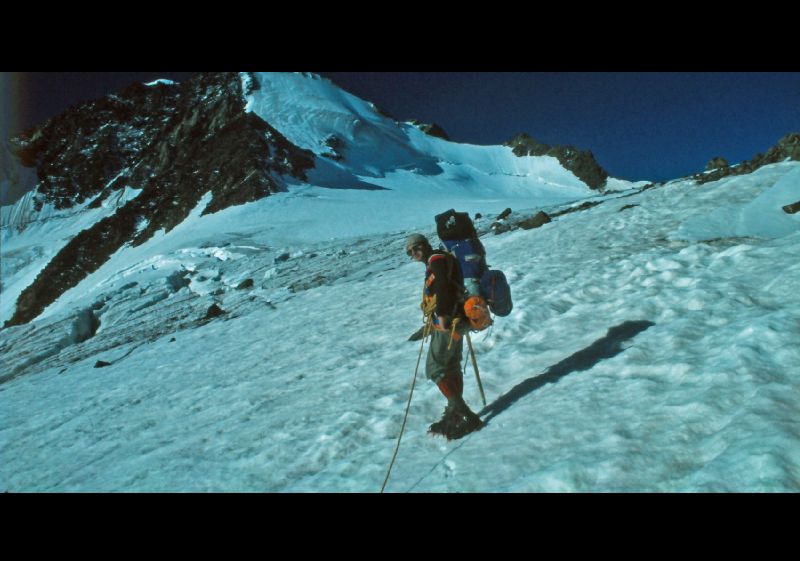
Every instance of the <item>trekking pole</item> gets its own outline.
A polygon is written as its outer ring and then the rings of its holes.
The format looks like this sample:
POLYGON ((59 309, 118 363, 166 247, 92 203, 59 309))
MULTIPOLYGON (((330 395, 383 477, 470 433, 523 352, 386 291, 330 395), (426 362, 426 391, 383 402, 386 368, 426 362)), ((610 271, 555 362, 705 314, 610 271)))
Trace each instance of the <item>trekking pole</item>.
POLYGON ((479 374, 477 363, 474 352, 469 333, 467 333, 467 339, 469 350, 470 355, 475 372, 476 377, 484 408, 486 406, 486 401, 484 392, 479 374))
POLYGON ((425 342, 429 334, 430 328, 430 317, 426 315, 426 321, 423 333, 422 341, 418 357, 407 404, 403 421, 398 438, 396 447, 386 475, 385 479, 381 488, 380 493, 383 493, 389 478, 393 466, 397 456, 404 431, 410 408, 412 398, 415 387, 418 371, 425 342))

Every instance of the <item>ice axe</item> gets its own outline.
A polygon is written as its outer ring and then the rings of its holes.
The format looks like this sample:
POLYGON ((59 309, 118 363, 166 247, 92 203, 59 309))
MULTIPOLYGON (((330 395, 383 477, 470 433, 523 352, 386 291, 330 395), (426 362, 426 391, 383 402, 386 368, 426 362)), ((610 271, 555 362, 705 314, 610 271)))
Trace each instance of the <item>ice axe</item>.
POLYGON ((470 355, 472 363, 474 368, 479 390, 481 395, 483 406, 486 407, 486 401, 484 392, 479 374, 479 370, 477 364, 474 351, 469 333, 467 333, 466 336, 470 355))

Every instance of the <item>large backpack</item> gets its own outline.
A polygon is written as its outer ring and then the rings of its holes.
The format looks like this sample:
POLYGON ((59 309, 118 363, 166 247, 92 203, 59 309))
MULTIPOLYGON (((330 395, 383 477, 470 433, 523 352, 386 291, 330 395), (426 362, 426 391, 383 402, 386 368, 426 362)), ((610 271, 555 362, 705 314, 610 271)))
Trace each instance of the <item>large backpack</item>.
POLYGON ((456 257, 462 273, 466 295, 465 311, 474 329, 484 329, 492 323, 487 312, 484 319, 476 318, 481 312, 482 300, 495 315, 503 317, 509 315, 513 307, 509 286, 503 273, 498 270, 490 270, 486 262, 486 251, 478 237, 472 221, 467 213, 460 213, 452 209, 435 217, 439 237, 446 249, 456 257))

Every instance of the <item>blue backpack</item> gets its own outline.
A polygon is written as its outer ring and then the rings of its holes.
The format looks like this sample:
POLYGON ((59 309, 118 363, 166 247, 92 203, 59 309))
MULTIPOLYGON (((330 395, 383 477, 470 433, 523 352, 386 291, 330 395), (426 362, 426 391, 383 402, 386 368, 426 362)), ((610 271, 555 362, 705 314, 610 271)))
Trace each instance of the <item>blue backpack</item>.
POLYGON ((487 270, 483 275, 480 282, 481 292, 493 313, 498 316, 504 317, 509 315, 513 308, 509 284, 503 272, 499 270, 487 270))
POLYGON ((504 274, 498 270, 490 270, 486 263, 485 250, 477 235, 472 221, 467 213, 458 213, 453 208, 446 212, 436 216, 437 232, 445 248, 455 256, 460 266, 466 291, 470 295, 484 297, 492 313, 503 318, 511 313, 513 306, 509 286, 504 274))

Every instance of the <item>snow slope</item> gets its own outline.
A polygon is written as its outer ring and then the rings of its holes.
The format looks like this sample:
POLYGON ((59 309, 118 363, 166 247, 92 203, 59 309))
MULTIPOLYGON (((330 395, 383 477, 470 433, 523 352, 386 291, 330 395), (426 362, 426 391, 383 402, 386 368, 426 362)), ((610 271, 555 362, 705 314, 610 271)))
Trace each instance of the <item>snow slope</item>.
POLYGON ((88 209, 93 199, 66 210, 58 210, 51 204, 44 204, 39 211, 34 211, 35 191, 29 192, 13 205, 0 208, 0 244, 2 259, 0 302, 0 321, 4 322, 12 316, 17 298, 25 288, 31 284, 39 273, 68 242, 81 231, 90 227, 136 197, 142 191, 126 187, 103 201, 99 208, 88 209))
POLYGON ((380 113, 375 106, 342 90, 326 79, 302 73, 256 73, 260 88, 247 96, 247 108, 271 124, 296 145, 322 155, 330 153, 326 140, 334 136, 344 141, 343 161, 322 160, 311 177, 311 184, 328 186, 347 174, 353 174, 366 183, 415 195, 436 196, 443 190, 451 197, 454 186, 469 197, 485 198, 513 196, 539 198, 541 189, 560 198, 586 196, 587 187, 570 172, 566 172, 554 157, 518 158, 509 147, 460 144, 427 135, 412 124, 398 122, 380 113))
MULTIPOLYGON (((376 179, 392 191, 330 190, 306 184, 281 195, 200 218, 198 208, 188 222, 136 249, 127 248, 39 320, 0 332, 0 350, 13 374, 0 387, 0 489, 12 491, 162 491, 375 492, 380 489, 399 431, 419 345, 404 341, 420 324, 418 305, 423 270, 403 255, 403 238, 414 229, 433 234, 433 215, 451 207, 490 214, 510 200, 515 211, 564 208, 567 200, 531 194, 479 197, 468 184, 484 177, 463 165, 468 171, 452 197, 426 176, 400 169, 376 179), (76 310, 90 310, 101 321, 96 336, 81 341, 82 319, 76 310), (205 310, 215 301, 228 313, 204 320, 205 310), (237 288, 246 278, 254 281, 251 288, 237 288), (98 359, 112 365, 94 369, 98 359)), ((643 191, 631 190, 602 197, 600 206, 561 216, 539 229, 483 236, 491 264, 507 273, 515 297, 515 312, 473 339, 488 401, 484 429, 452 444, 426 434, 427 425, 438 418, 445 401, 434 386, 420 378, 388 492, 799 491, 800 475, 800 218, 783 214, 779 206, 800 199, 800 163, 785 162, 701 186, 683 180, 643 191)), ((465 398, 476 409, 482 409, 471 370, 465 376, 465 398)), ((486 232, 491 218, 477 223, 486 232)))
MULTIPOLYGON (((647 491, 800 491, 800 369, 800 217, 783 214, 781 206, 800 200, 800 163, 786 162, 700 186, 688 179, 641 191, 642 185, 612 179, 605 196, 591 191, 553 158, 516 158, 508 148, 450 143, 383 116, 373 106, 310 74, 264 72, 247 106, 300 146, 325 155, 331 134, 345 140, 342 160, 320 157, 307 182, 256 202, 201 217, 208 195, 182 224, 136 248, 126 246, 29 324, 0 330, 0 491, 159 491, 378 492, 397 439, 419 346, 405 339, 420 326, 419 301, 423 270, 403 254, 403 239, 414 230, 434 236, 433 216, 450 208, 486 216, 477 222, 492 265, 505 271, 513 290, 515 312, 473 338, 488 404, 482 409, 472 371, 466 370, 465 397, 487 423, 483 430, 452 444, 426 435, 427 426, 439 417, 445 399, 421 375, 388 492, 647 491), (511 206, 517 219, 543 209, 551 213, 589 200, 600 205, 559 217, 537 230, 490 234, 494 215, 511 206), (225 310, 220 317, 205 316, 212 303, 225 310)), ((102 209, 31 213, 32 198, 2 209, 2 320, 9 318, 18 294, 69 239, 138 193, 124 189, 102 209)))

